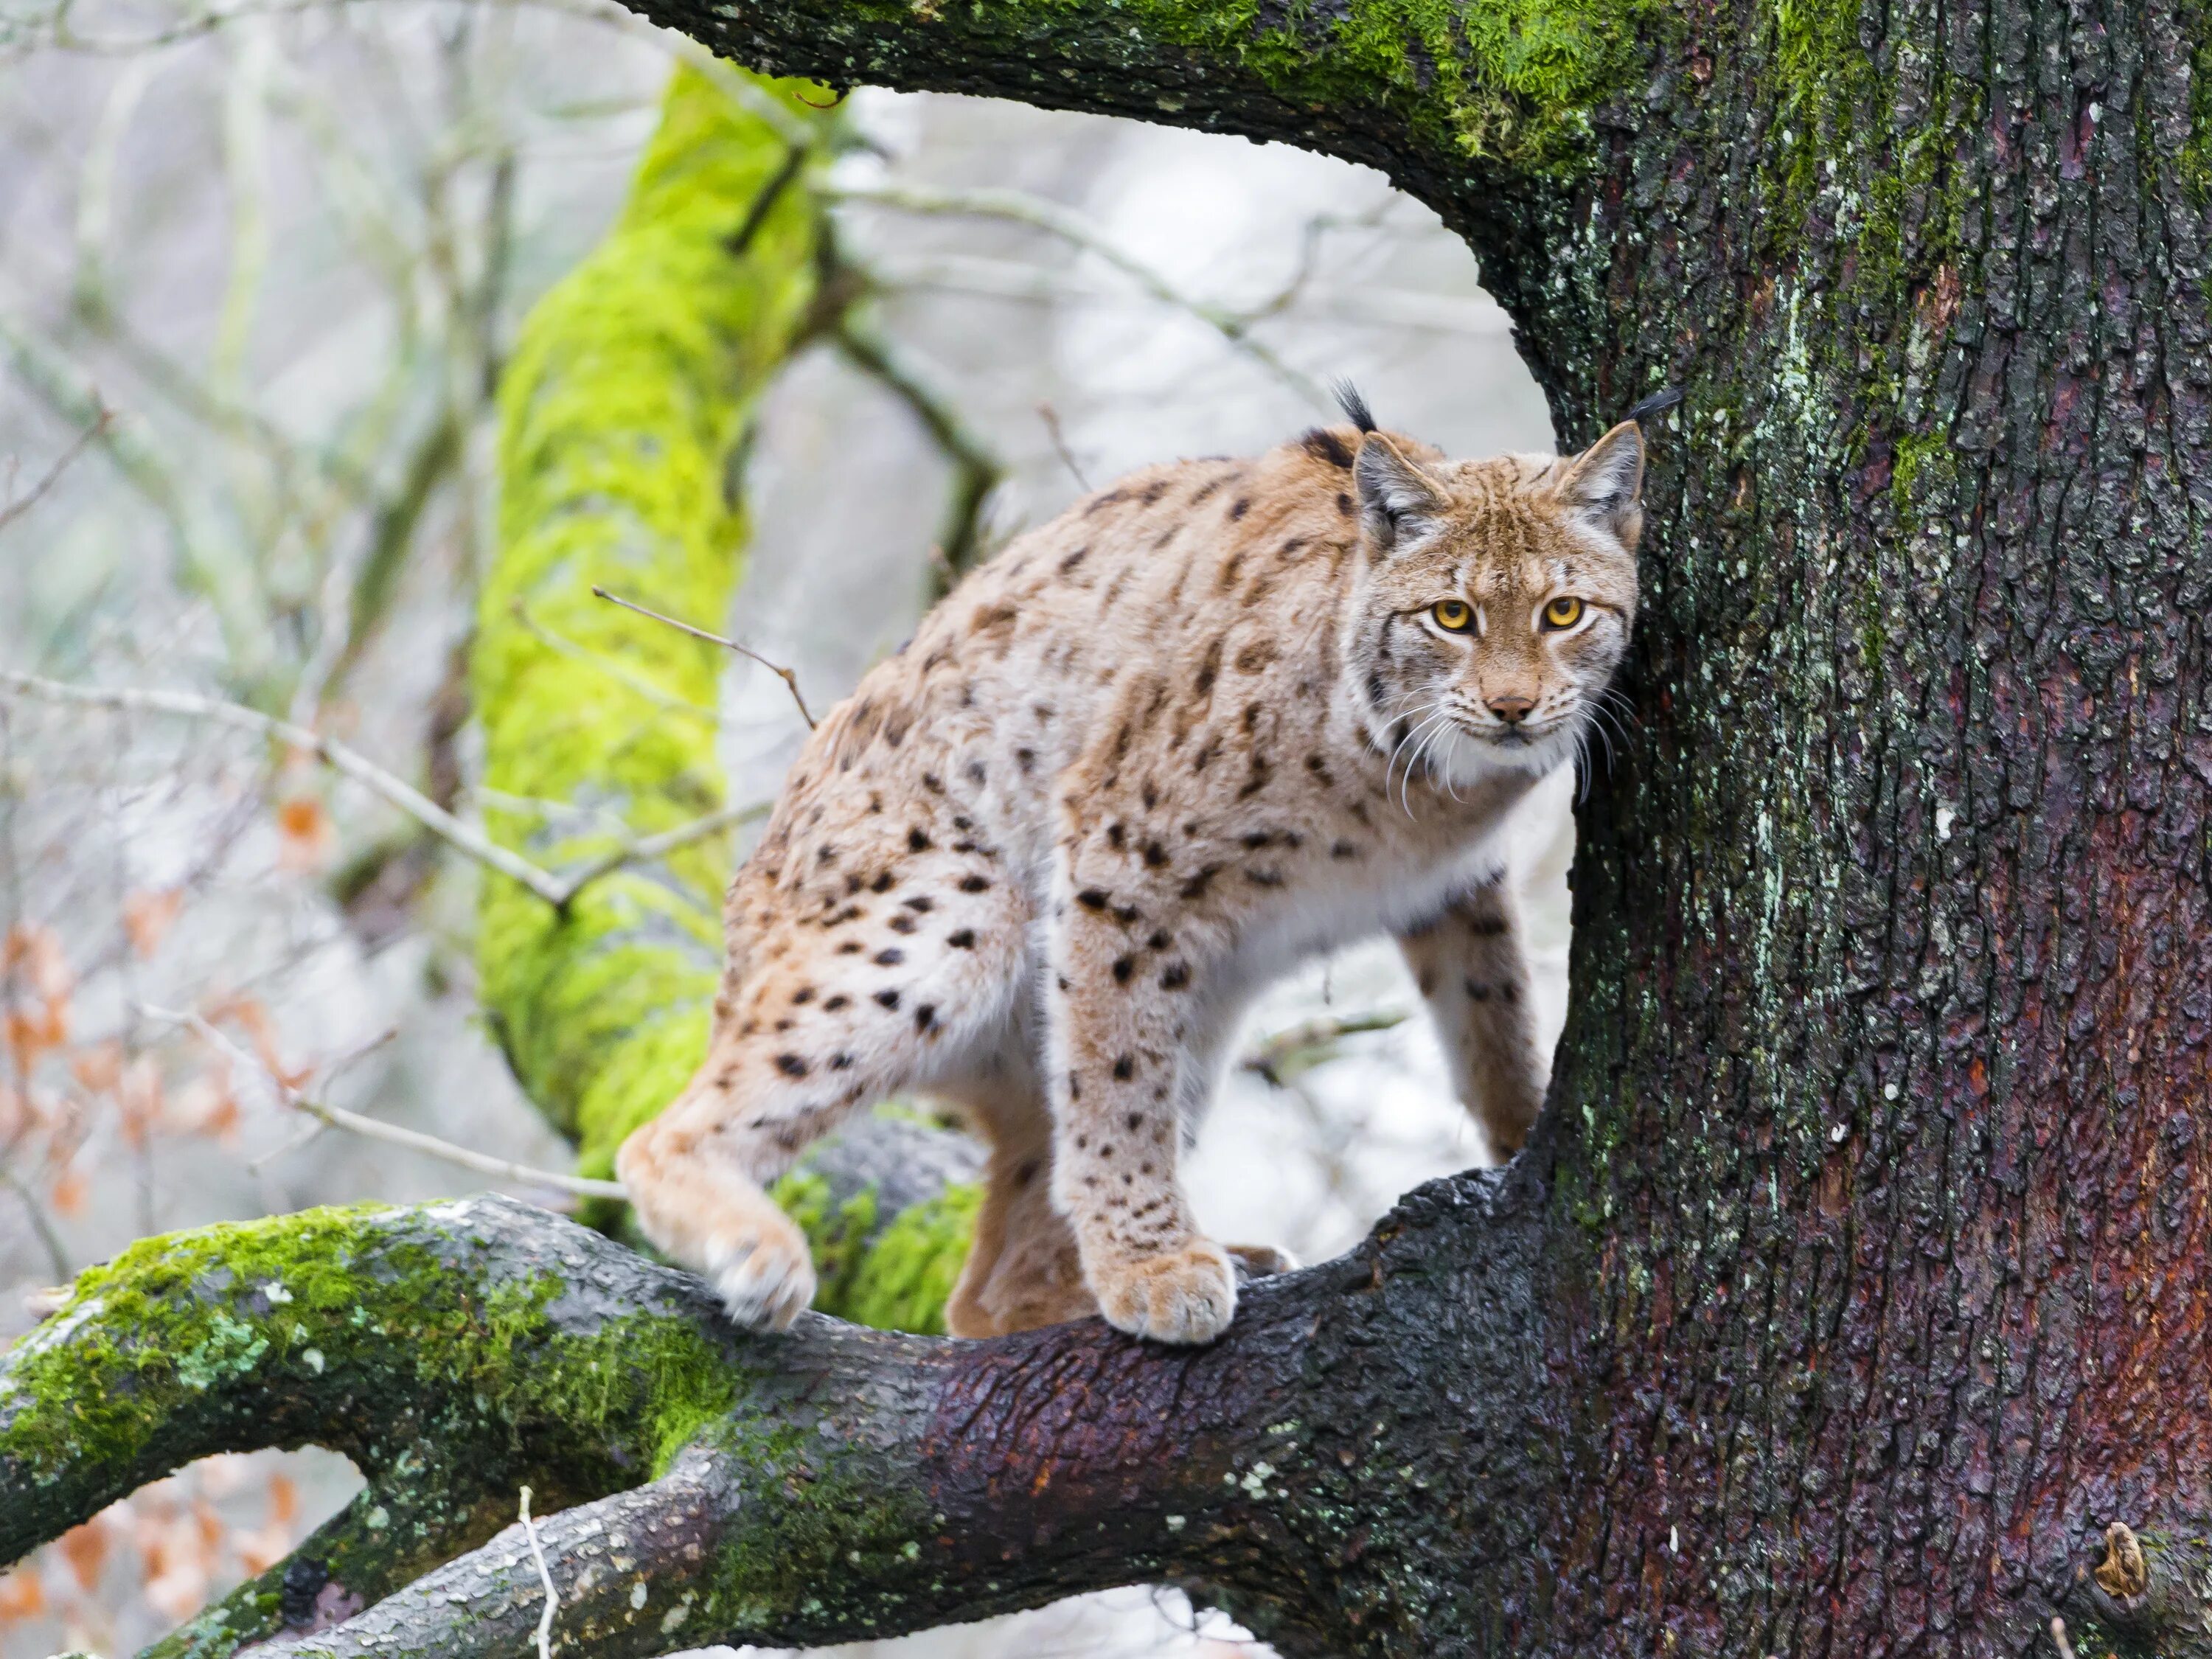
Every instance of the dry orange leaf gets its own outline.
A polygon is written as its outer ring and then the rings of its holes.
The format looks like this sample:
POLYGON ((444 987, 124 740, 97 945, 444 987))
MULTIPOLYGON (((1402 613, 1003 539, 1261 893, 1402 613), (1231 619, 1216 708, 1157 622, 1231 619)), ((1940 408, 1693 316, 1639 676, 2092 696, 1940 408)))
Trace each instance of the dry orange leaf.
POLYGON ((294 795, 280 803, 276 815, 280 838, 278 860, 284 869, 314 873, 326 866, 335 848, 335 832, 327 811, 320 799, 312 795, 294 795))
POLYGON ((111 1545, 106 1527, 101 1520, 96 1518, 64 1534, 57 1545, 81 1589, 88 1593, 96 1588, 111 1545))
POLYGON ((153 956, 179 915, 184 896, 181 887, 159 891, 135 891, 126 896, 122 905, 123 926, 132 949, 143 958, 153 956))
POLYGON ((49 1193, 49 1200, 55 1211, 64 1218, 73 1218, 82 1212, 88 1194, 88 1182, 80 1172, 72 1168, 64 1171, 54 1182, 49 1193))
POLYGON ((27 1566, 0 1577, 0 1622, 35 1617, 46 1610, 46 1600, 40 1578, 34 1568, 27 1566))

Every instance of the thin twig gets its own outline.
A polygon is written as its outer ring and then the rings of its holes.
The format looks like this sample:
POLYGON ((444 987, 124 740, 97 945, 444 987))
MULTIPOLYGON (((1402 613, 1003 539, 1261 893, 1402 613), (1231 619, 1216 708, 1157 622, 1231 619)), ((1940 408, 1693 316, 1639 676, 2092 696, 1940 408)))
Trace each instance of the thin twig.
POLYGON ((537 1185, 586 1198, 624 1199, 627 1193, 618 1182, 599 1180, 541 1170, 480 1152, 438 1138, 390 1124, 310 1097, 275 1073, 199 1014, 142 1005, 141 1011, 148 1018, 188 1027, 234 1061, 260 1070, 289 1105, 336 1128, 416 1152, 495 1178, 537 1185))
POLYGON ((632 841, 586 864, 565 880, 563 896, 557 902, 563 908, 589 884, 634 863, 648 862, 723 830, 765 817, 772 810, 772 803, 757 803, 739 806, 727 806, 658 834, 632 841))
MULTIPOLYGON (((330 1124, 319 1119, 310 1123, 300 1135, 247 1161, 246 1167, 249 1173, 258 1176, 267 1164, 298 1151, 328 1131, 330 1124)), ((398 1027, 387 1027, 381 1034, 324 1067, 322 1084, 326 1090, 339 1076, 360 1060, 396 1039, 399 1034, 398 1027)))
POLYGON ((1332 1056, 1336 1044, 1347 1036, 1389 1030, 1401 1023, 1407 1016, 1400 1011, 1384 1010, 1359 1015, 1321 1018, 1304 1022, 1264 1040, 1239 1060, 1240 1068, 1257 1073, 1276 1087, 1286 1087, 1290 1079, 1332 1056))
POLYGON ((532 1494, 532 1488, 526 1485, 520 1488, 520 1516, 545 1594, 545 1601, 536 1632, 536 1644, 539 1659, 551 1659, 551 1633, 555 1614, 558 1603, 556 1588, 530 1509, 532 1494))
POLYGON ((557 908, 573 896, 572 885, 468 826, 401 780, 338 741, 312 730, 231 702, 193 694, 128 688, 95 688, 0 669, 0 686, 50 702, 164 713, 210 720, 276 738, 315 756, 422 824, 458 850, 516 881, 557 908))
POLYGON ((1040 401, 1035 408, 1046 428, 1055 453, 1084 492, 1089 493, 1092 487, 1066 442, 1058 412, 1049 401, 1040 401))
POLYGON ((664 710, 696 718, 709 723, 719 723, 719 712, 669 693, 630 672, 611 658, 564 636, 532 617, 520 597, 513 602, 512 611, 518 624, 533 638, 551 649, 592 667, 664 710))
POLYGON ((2070 1642, 2063 1618, 2054 1614, 2050 1622, 2051 1633, 2061 1659, 2075 1659, 2075 1652, 2070 1642))
POLYGON ((701 640, 729 649, 770 670, 784 681, 809 729, 815 729, 817 723, 801 694, 794 673, 740 643, 657 611, 595 586, 591 590, 595 596, 673 628, 701 640))
POLYGON ((1096 255, 1158 301, 1190 313, 1215 329, 1228 343, 1319 408, 1334 408, 1325 391, 1249 333, 1250 319, 1233 310, 1200 300, 1183 291, 1161 272, 1133 256, 1089 220, 1055 203, 1014 191, 994 189, 949 191, 908 184, 842 184, 832 181, 820 187, 822 193, 835 201, 865 203, 910 213, 997 218, 1042 231, 1096 255))
POLYGON ((1006 467, 987 441, 969 425, 950 396, 937 385, 932 373, 849 306, 839 314, 834 337, 848 360, 899 398, 922 424, 954 468, 954 486, 937 548, 945 570, 936 584, 940 598, 961 575, 978 562, 982 549, 981 520, 986 502, 1005 476, 1006 467))
POLYGON ((94 417, 36 482, 24 493, 0 506, 0 532, 27 514, 54 485, 88 447, 106 435, 113 419, 112 411, 100 404, 94 417))
POLYGON ((58 1279, 65 1281, 74 1279, 76 1271, 70 1261, 64 1245, 35 1194, 15 1170, 0 1165, 0 1180, 16 1194, 23 1206, 34 1232, 47 1254, 58 1279))

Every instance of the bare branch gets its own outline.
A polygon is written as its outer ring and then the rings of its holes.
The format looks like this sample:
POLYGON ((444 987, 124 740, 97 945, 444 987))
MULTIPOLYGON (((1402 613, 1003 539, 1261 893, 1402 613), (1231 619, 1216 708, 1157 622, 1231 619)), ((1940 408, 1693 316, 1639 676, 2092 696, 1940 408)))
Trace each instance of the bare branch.
POLYGON ((517 598, 511 609, 517 623, 533 638, 556 652, 587 665, 663 710, 719 725, 719 712, 670 693, 634 673, 614 659, 590 648, 542 624, 531 616, 523 602, 517 598))
POLYGON ((58 1280, 66 1280, 74 1277, 76 1269, 70 1261, 64 1245, 36 1194, 13 1168, 0 1164, 0 1183, 4 1183, 18 1198, 58 1280))
POLYGON ((1091 221, 1057 204, 1017 191, 991 189, 951 191, 907 184, 829 184, 820 186, 821 193, 832 201, 869 204, 905 212, 995 218, 1038 229, 1092 253, 1159 301, 1187 312, 1215 329, 1229 343, 1318 409, 1334 407, 1322 388, 1249 333, 1249 319, 1242 313, 1188 295, 1163 274, 1127 252, 1091 221))
POLYGON ((1036 410, 1046 428, 1054 451, 1082 490, 1088 494, 1092 487, 1076 459, 1066 440, 1058 412, 1049 402, 1041 400, 1036 405, 1036 410))
POLYGON ((701 640, 726 648, 766 667, 784 681, 810 731, 817 725, 801 693, 793 672, 740 643, 657 611, 594 586, 591 590, 595 596, 673 628, 701 640))
POLYGON ((527 1516, 500 1535, 336 1627, 254 1650, 269 1656, 313 1655, 321 1659, 399 1651, 459 1659, 551 1653, 550 1626, 556 1601, 571 1613, 575 1636, 563 1638, 563 1652, 659 1652, 672 1645, 666 1636, 686 1625, 720 1560, 719 1545, 737 1504, 737 1480, 724 1455, 693 1449, 659 1480, 532 1522, 527 1516), (620 1640, 624 1632, 647 1632, 662 1638, 650 1648, 620 1640))
POLYGON ((1407 1018, 1401 1011, 1384 1010, 1355 1015, 1311 1019, 1265 1039, 1239 1060, 1240 1068, 1260 1075, 1275 1087, 1286 1087, 1297 1075, 1335 1056, 1337 1047, 1345 1037, 1391 1030, 1407 1018))
POLYGON ((726 807, 658 834, 634 840, 586 864, 564 881, 564 895, 557 902, 563 908, 588 884, 630 865, 648 862, 723 830, 766 817, 773 809, 772 803, 758 803, 726 807))
POLYGON ((458 850, 517 882, 556 908, 564 907, 574 891, 571 885, 464 823, 400 779, 338 741, 309 729, 231 702, 193 694, 125 688, 98 688, 76 685, 12 671, 0 670, 0 686, 48 702, 162 713, 205 720, 273 738, 315 756, 422 824, 458 850))
POLYGON ((0 506, 0 532, 23 516, 54 486, 88 446, 106 435, 112 419, 112 411, 100 405, 94 419, 27 490, 0 506))
POLYGON ((335 1128, 410 1150, 496 1178, 534 1184, 581 1197, 622 1200, 627 1196, 620 1183, 544 1170, 483 1153, 424 1133, 389 1124, 312 1098, 272 1071, 198 1013, 142 1005, 141 1012, 152 1019, 189 1028, 234 1063, 258 1069, 289 1106, 335 1128))
MULTIPOLYGON (((969 253, 943 252, 887 258, 871 265, 878 288, 889 291, 925 289, 1039 304, 1073 301, 1106 302, 1120 298, 1135 303, 1125 287, 1092 280, 1076 271, 969 253)), ((1510 319, 1496 303, 1481 298, 1379 287, 1349 288, 1310 283, 1294 295, 1291 307, 1299 315, 1370 327, 1492 339, 1510 334, 1510 319)), ((1266 319, 1285 306, 1279 294, 1255 307, 1234 313, 1249 324, 1266 319)))
POLYGON ((902 399, 916 416, 954 467, 954 488, 938 545, 948 579, 939 578, 939 596, 977 562, 981 550, 981 518, 986 501, 1005 476, 1005 465, 986 441, 972 429, 927 370, 849 306, 838 317, 834 337, 848 358, 902 399))

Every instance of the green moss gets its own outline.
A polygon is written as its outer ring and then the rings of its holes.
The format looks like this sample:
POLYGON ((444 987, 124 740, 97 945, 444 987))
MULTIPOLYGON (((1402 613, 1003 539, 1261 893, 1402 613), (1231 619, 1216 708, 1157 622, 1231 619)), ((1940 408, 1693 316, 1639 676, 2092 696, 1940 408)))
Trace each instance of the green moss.
MULTIPOLYGON (((705 73, 678 70, 620 222, 599 247, 533 308, 501 385, 500 549, 483 592, 471 667, 496 839, 557 870, 718 808, 724 798, 713 721, 690 710, 714 706, 723 663, 716 648, 594 598, 595 584, 664 612, 715 625, 726 615, 741 569, 745 523, 727 485, 757 396, 787 356, 813 300, 819 216, 784 140, 705 73), (547 631, 583 647, 582 658, 546 641, 547 631)), ((513 883, 486 878, 477 942, 485 1009, 520 1080, 540 1110, 580 1141, 584 1168, 605 1174, 622 1138, 678 1094, 702 1054, 721 955, 718 898, 729 871, 726 847, 713 838, 591 884, 560 914, 513 883)), ((796 83, 760 82, 803 123, 822 125, 796 83)))
POLYGON ((949 1186, 937 1197, 900 1212, 883 1231, 854 1277, 843 1316, 880 1329, 939 1334, 945 1332, 945 1309, 967 1257, 983 1194, 980 1183, 949 1186))
POLYGON ((877 1328, 927 1334, 945 1334, 945 1308, 965 1261, 981 1200, 981 1187, 975 1183, 955 1184, 937 1196, 887 1218, 879 1214, 877 1190, 871 1186, 839 1200, 828 1180, 803 1166, 778 1182, 770 1194, 808 1237, 817 1275, 817 1310, 877 1328))
POLYGON ((286 1432, 348 1450, 374 1475, 393 1417, 403 1412, 433 1422, 487 1462, 547 1431, 584 1461, 600 1455, 634 1464, 660 1463, 704 1422, 730 1411, 741 1381, 727 1358, 683 1314, 638 1314, 581 1330, 566 1330, 552 1311, 567 1285, 551 1268, 481 1294, 466 1263, 483 1246, 469 1237, 467 1212, 459 1207, 410 1212, 364 1206, 219 1226, 145 1241, 80 1278, 64 1310, 10 1351, 0 1372, 0 1457, 16 1462, 40 1486, 88 1470, 130 1484, 221 1445, 177 1444, 178 1424, 221 1424, 225 1413, 192 1407, 190 1395, 236 1400, 246 1443, 264 1444, 259 1418, 272 1400, 331 1401, 331 1419, 289 1421, 286 1432))
POLYGON ((2178 172, 2198 208, 2212 205, 2212 6, 2199 0, 2185 0, 2178 15, 2189 47, 2191 71, 2190 134, 2175 161, 2178 172))

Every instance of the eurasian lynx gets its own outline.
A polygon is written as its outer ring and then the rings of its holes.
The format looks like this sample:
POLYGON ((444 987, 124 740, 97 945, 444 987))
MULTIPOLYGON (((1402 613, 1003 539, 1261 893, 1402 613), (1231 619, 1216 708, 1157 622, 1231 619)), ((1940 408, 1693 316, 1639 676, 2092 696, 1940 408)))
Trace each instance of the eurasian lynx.
POLYGON ((1532 1038, 1523 961, 1489 835, 1539 776, 1569 761, 1625 647, 1636 605, 1643 444, 1629 421, 1578 457, 1520 456, 1461 463, 1373 424, 1350 394, 1351 426, 1316 430, 1256 459, 1164 465, 1087 498, 968 578, 815 732, 726 905, 728 960, 708 1059, 682 1097, 623 1145, 618 1167, 647 1237, 710 1278, 741 1322, 782 1328, 812 1298, 807 1244, 763 1191, 804 1146, 860 1103, 912 1089, 961 1104, 992 1146, 977 1237, 947 1316, 956 1334, 988 1335, 1100 1311, 1121 1329, 1176 1343, 1211 1340, 1231 1322, 1237 1287, 1230 1252, 1196 1231, 1176 1166, 1249 996, 1296 962, 1364 935, 1395 931, 1443 1035, 1462 1095, 1497 1152, 1516 1150, 1540 1103, 1549 1065, 1532 1038))

